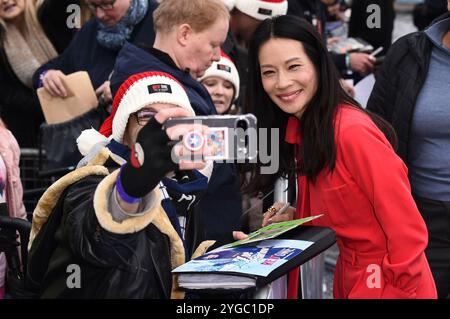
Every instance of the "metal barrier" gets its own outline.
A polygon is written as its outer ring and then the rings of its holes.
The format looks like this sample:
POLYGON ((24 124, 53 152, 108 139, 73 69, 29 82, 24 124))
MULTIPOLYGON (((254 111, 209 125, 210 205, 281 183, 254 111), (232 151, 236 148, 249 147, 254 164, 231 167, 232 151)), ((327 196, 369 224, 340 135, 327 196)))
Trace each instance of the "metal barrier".
POLYGON ((323 283, 325 263, 325 257, 324 253, 322 253, 301 266, 300 269, 300 278, 302 298, 305 299, 323 299, 323 283))
POLYGON ((43 164, 45 157, 38 149, 26 148, 22 148, 19 165, 20 171, 20 176, 24 192, 23 200, 27 213, 31 214, 33 211, 41 194, 50 186, 53 181, 52 178, 48 177, 42 178, 39 174, 43 164))

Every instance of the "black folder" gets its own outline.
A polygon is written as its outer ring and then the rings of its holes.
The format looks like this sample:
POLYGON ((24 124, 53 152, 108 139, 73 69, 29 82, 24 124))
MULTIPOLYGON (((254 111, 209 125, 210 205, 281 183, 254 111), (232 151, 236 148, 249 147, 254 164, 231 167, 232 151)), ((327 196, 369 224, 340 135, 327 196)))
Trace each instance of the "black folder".
MULTIPOLYGON (((294 269, 300 266, 321 253, 330 247, 336 242, 335 233, 332 229, 324 227, 310 226, 299 226, 277 237, 276 239, 286 239, 301 240, 313 242, 313 244, 291 259, 274 270, 267 276, 259 276, 250 274, 231 272, 188 272, 178 273, 178 277, 180 289, 187 291, 195 291, 205 293, 220 293, 220 291, 232 292, 235 291, 253 291, 270 283, 294 269), (237 287, 231 284, 238 281, 243 286, 237 287), (220 285, 231 280, 230 286, 220 285)), ((256 245, 256 242, 248 245, 249 246, 256 245)))

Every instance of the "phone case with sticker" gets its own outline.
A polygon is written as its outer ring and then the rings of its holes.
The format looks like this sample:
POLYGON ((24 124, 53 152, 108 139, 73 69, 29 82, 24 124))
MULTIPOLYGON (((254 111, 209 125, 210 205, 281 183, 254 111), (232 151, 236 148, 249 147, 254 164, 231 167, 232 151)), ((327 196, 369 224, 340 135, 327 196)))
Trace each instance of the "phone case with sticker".
POLYGON ((205 159, 209 159, 217 161, 228 161, 251 160, 255 160, 257 156, 257 120, 255 116, 251 114, 243 115, 220 115, 202 116, 178 118, 171 118, 164 123, 164 129, 180 124, 196 124, 208 126, 208 132, 204 138, 206 147, 212 154, 205 155, 205 159))

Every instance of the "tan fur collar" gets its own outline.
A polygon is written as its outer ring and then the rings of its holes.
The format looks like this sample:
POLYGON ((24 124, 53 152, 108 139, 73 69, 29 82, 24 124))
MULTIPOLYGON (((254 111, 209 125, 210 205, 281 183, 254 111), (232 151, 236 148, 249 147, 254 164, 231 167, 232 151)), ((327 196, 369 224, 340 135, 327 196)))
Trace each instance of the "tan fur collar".
POLYGON ((112 153, 111 152, 108 148, 104 147, 102 148, 101 148, 99 152, 97 152, 95 156, 90 159, 87 165, 89 166, 94 165, 104 165, 112 153))
POLYGON ((48 218, 58 201, 58 200, 65 189, 76 182, 90 175, 103 175, 105 176, 109 174, 108 170, 102 166, 97 165, 93 166, 85 166, 69 173, 58 180, 49 187, 40 199, 33 213, 33 219, 28 248, 29 250, 35 237, 48 218))

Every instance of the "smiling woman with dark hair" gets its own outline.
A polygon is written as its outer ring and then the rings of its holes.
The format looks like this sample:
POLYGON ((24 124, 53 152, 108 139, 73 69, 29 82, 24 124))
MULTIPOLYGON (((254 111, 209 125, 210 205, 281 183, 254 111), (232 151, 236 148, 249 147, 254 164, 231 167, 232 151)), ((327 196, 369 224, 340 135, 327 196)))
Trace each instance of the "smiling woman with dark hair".
MULTIPOLYGON (((389 140, 394 141, 395 134, 387 123, 362 109, 340 86, 336 70, 319 35, 307 21, 293 16, 283 16, 265 20, 256 31, 251 42, 249 52, 250 62, 246 104, 247 110, 257 115, 259 127, 275 128, 280 130, 280 168, 276 175, 262 176, 258 166, 253 167, 253 176, 248 185, 250 190, 258 190, 262 181, 272 180, 282 175, 288 176, 292 182, 297 174, 298 187, 297 210, 293 208, 286 214, 264 219, 263 225, 289 218, 325 214, 322 218, 313 221, 313 225, 330 227, 336 231, 340 254, 336 267, 333 291, 335 298, 436 298, 436 289, 424 252, 427 242, 427 230, 411 195, 405 165, 396 154, 389 140), (373 267, 378 275, 377 285, 367 285, 373 279, 373 267)), ((295 298, 297 285, 295 276, 291 276, 289 296, 295 298)))

